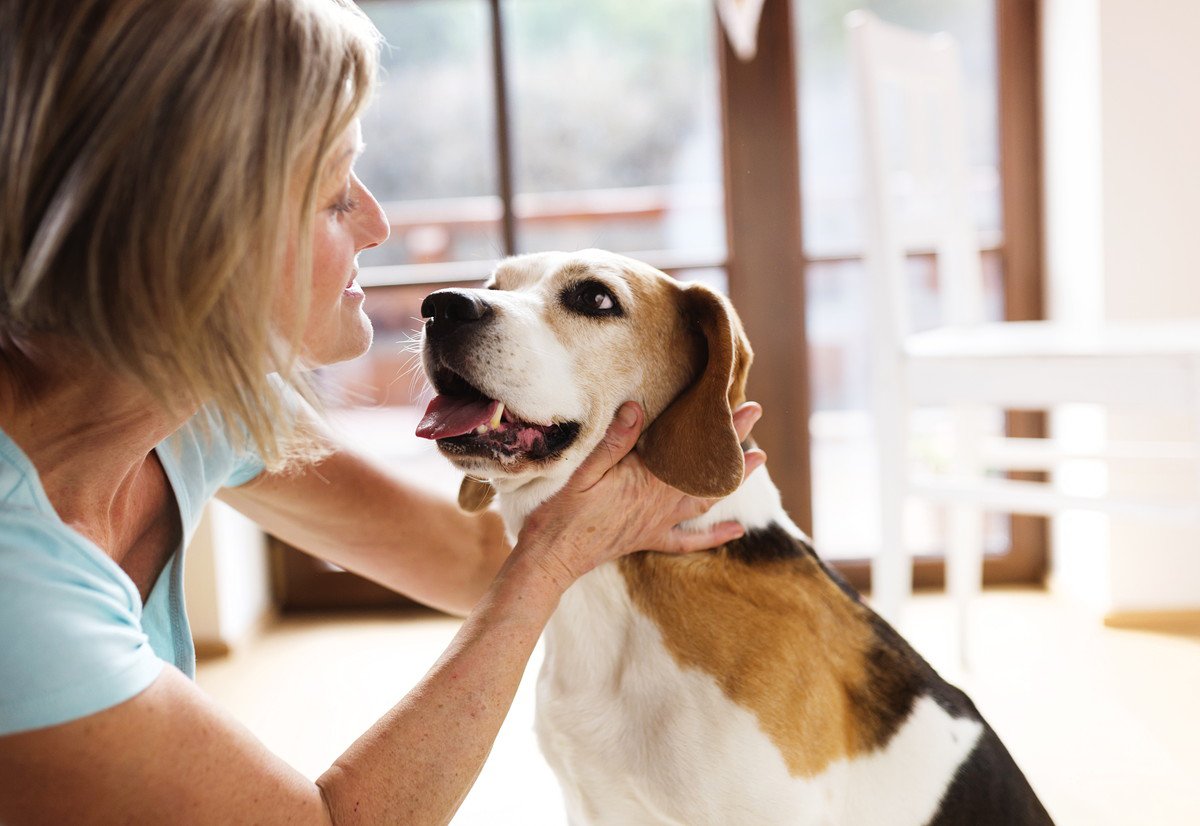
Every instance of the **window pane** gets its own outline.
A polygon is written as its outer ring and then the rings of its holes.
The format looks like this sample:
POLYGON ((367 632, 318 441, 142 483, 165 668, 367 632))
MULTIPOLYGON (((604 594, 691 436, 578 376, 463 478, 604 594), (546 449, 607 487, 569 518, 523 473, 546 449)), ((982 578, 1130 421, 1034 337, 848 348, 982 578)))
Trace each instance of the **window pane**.
POLYGON ((622 252, 667 251, 703 252, 720 261, 724 253, 723 195, 712 0, 660 0, 636 4, 625 0, 506 0, 503 7, 509 58, 519 247, 522 251, 600 247, 622 252))
MULTIPOLYGON (((866 314, 868 276, 860 259, 809 263, 806 269, 810 381, 813 409, 810 424, 812 455, 814 535, 823 556, 838 559, 859 559, 873 556, 879 541, 879 530, 874 436, 869 415, 869 330, 866 314)), ((944 471, 952 457, 952 422, 941 410, 916 410, 912 418, 911 455, 930 472, 944 471)), ((918 555, 935 555, 943 552, 945 510, 917 499, 908 501, 906 516, 906 547, 918 555)), ((930 258, 910 260, 911 283, 915 294, 914 317, 926 328, 933 313, 931 296, 936 284, 930 258)), ((1008 519, 989 516, 986 532, 988 552, 1003 552, 1008 546, 1008 519)), ((985 280, 999 282, 1000 254, 986 253, 983 258, 985 280)), ((997 410, 991 422, 991 432, 1002 433, 1003 419, 997 410)))
POLYGON ((926 32, 948 31, 958 40, 964 64, 973 207, 977 226, 986 236, 1000 230, 994 0, 795 0, 798 10, 798 54, 800 58, 802 180, 804 201, 804 237, 807 255, 824 257, 859 251, 863 238, 862 213, 858 201, 862 184, 859 127, 844 18, 852 9, 869 9, 886 22, 926 32))
MULTIPOLYGON (((385 207, 392 233, 387 244, 360 254, 361 280, 366 285, 394 279, 382 266, 492 260, 502 255, 493 97, 490 17, 486 3, 460 0, 392 0, 359 4, 385 36, 379 91, 361 120, 367 150, 355 166, 360 177, 385 207)), ((365 306, 375 328, 374 344, 363 358, 321 369, 321 380, 331 398, 332 420, 348 441, 391 465, 395 471, 452 494, 458 477, 429 441, 416 438, 413 431, 431 395, 412 345, 421 326, 420 304, 434 286, 368 287, 365 306)), ((468 267, 450 266, 451 275, 468 267)))
MULTIPOLYGON (((869 417, 869 358, 872 329, 868 316, 868 279, 861 260, 863 242, 862 167, 858 117, 844 18, 852 9, 867 8, 889 23, 930 32, 949 31, 959 42, 965 68, 973 215, 984 246, 999 244, 1001 231, 998 163, 997 86, 993 0, 794 0, 797 13, 805 242, 808 333, 813 412, 811 419, 814 533, 823 554, 837 559, 873 556, 879 540, 873 433, 869 417)), ((910 312, 915 329, 928 328, 939 323, 939 274, 932 257, 914 257, 909 262, 910 312)), ((913 417, 912 455, 933 470, 944 468, 950 456, 949 419, 938 411, 920 410, 913 417)), ((944 544, 944 511, 919 501, 911 501, 906 520, 906 544, 915 554, 939 554, 944 544)), ((983 262, 988 315, 995 319, 1003 316, 1000 254, 986 253, 983 262)), ((1007 519, 992 518, 987 532, 990 550, 1007 548, 1007 519)), ((1003 426, 1002 417, 995 415, 996 433, 1003 426)))
POLYGON ((356 166, 360 177, 383 204, 393 229, 387 244, 361 254, 362 267, 416 263, 493 259, 502 255, 493 98, 490 23, 487 3, 461 0, 394 0, 361 5, 388 41, 382 52, 381 85, 376 99, 362 118, 366 151, 356 166))
MULTIPOLYGON (((416 344, 422 323, 420 307, 425 296, 435 288, 427 285, 369 288, 365 306, 375 328, 374 342, 368 354, 354 360, 323 368, 320 377, 331 408, 331 421, 347 443, 389 466, 403 476, 451 496, 456 492, 460 477, 450 464, 438 454, 433 442, 415 437, 416 426, 433 394, 421 368, 416 344)), ((445 286, 478 286, 473 283, 445 286)))
MULTIPOLYGON (((603 245, 626 252, 665 250, 657 263, 685 268, 722 260, 724 236, 711 0, 671 0, 640 10, 621 0, 586 2, 505 0, 504 11, 519 188, 517 205, 523 250, 603 245)), ((362 120, 367 150, 356 169, 388 211, 393 237, 384 247, 361 255, 363 283, 380 284, 396 276, 381 268, 397 264, 490 261, 503 255, 497 163, 490 11, 486 0, 396 0, 361 4, 387 38, 380 94, 362 120)), ((421 329, 420 302, 436 285, 368 287, 366 308, 375 325, 375 342, 367 356, 320 371, 333 400, 333 418, 349 441, 390 462, 395 469, 451 493, 457 486, 457 474, 414 429, 431 395, 410 343, 421 329)), ((417 276, 481 277, 484 267, 452 263, 445 268, 421 269, 417 276)), ((721 270, 693 269, 680 275, 723 284, 721 270)))

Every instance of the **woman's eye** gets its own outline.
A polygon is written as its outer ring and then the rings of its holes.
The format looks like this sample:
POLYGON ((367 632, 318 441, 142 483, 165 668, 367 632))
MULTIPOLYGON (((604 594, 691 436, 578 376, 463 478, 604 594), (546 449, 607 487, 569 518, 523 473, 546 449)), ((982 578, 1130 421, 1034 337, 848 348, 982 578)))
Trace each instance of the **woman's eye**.
POLYGON ((330 208, 336 213, 343 214, 351 212, 358 206, 358 201, 348 194, 338 199, 330 208))
POLYGON ((598 282, 585 282, 566 289, 564 296, 564 303, 573 310, 582 314, 594 316, 610 316, 621 315, 621 310, 615 298, 608 288, 598 282))
POLYGON ((347 180, 343 188, 338 194, 336 199, 328 208, 333 214, 342 215, 353 211, 358 207, 359 202, 350 180, 347 180))

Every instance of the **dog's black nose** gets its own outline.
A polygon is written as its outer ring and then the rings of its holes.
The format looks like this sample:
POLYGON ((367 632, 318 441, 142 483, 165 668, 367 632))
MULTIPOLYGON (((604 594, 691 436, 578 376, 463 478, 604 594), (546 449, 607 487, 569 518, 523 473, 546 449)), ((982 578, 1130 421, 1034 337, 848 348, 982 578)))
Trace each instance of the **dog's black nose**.
POLYGON ((448 335, 464 325, 478 322, 490 315, 492 311, 491 306, 473 291, 450 289, 444 289, 432 293, 425 298, 421 307, 422 316, 428 319, 426 330, 429 335, 448 335))

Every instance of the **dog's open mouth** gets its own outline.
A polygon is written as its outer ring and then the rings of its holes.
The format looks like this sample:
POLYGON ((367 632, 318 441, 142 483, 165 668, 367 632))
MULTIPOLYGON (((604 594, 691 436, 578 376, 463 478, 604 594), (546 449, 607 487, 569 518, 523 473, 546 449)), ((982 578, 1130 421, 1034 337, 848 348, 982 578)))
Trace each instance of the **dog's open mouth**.
POLYGON ((488 397, 461 376, 446 368, 437 368, 431 380, 439 393, 431 401, 416 431, 417 436, 436 440, 444 452, 460 455, 490 456, 502 460, 506 458, 545 459, 562 451, 574 441, 580 429, 576 422, 542 424, 523 421, 510 414, 503 402, 488 397))

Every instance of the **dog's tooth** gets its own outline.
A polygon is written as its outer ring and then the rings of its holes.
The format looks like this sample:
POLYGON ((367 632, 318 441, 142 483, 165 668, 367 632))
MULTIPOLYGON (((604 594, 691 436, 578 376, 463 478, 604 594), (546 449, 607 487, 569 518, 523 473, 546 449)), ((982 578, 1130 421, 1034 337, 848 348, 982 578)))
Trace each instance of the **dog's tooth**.
POLYGON ((488 425, 479 425, 475 430, 476 434, 482 435, 488 432, 488 425))
POLYGON ((499 428, 501 423, 501 418, 505 408, 504 402, 499 402, 496 410, 490 423, 490 428, 494 430, 499 428))

